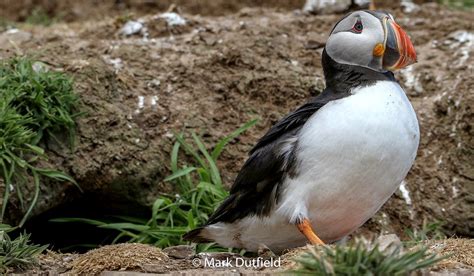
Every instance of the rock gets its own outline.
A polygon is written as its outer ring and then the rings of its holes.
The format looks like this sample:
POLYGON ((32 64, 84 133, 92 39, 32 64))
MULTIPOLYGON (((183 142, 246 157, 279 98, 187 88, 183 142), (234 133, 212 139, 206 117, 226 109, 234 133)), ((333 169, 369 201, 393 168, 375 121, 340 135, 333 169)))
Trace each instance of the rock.
MULTIPOLYGON (((322 14, 339 13, 347 11, 351 8, 352 2, 351 0, 307 0, 303 8, 304 12, 315 14, 322 14)), ((358 9, 367 9, 372 1, 369 0, 357 0, 353 2, 358 9)))
POLYGON ((32 66, 33 70, 38 73, 41 72, 47 72, 51 69, 50 68, 47 64, 42 62, 37 61, 32 64, 32 66))
POLYGON ((347 10, 351 4, 351 0, 307 0, 303 8, 303 11, 316 14, 321 14, 338 13, 343 12, 347 10))
POLYGON ((174 246, 163 249, 163 252, 167 254, 170 257, 178 259, 185 259, 189 258, 193 256, 195 252, 195 248, 193 246, 187 245, 177 245, 179 246, 174 246))
POLYGON ((325 46, 325 42, 317 41, 313 40, 309 40, 305 46, 306 49, 314 50, 322 48, 325 46))
POLYGON ((236 253, 222 252, 203 252, 198 254, 195 256, 199 258, 202 260, 206 259, 211 260, 211 259, 218 260, 224 260, 222 261, 228 260, 232 260, 236 258, 242 258, 242 256, 236 253))
POLYGON ((409 13, 414 13, 420 11, 420 7, 411 0, 401 0, 401 6, 404 12, 409 13))
POLYGON ((383 252, 388 255, 395 251, 396 250, 400 250, 404 247, 399 237, 395 234, 389 234, 387 235, 382 235, 378 237, 375 241, 375 244, 378 244, 379 249, 383 252))
POLYGON ((167 12, 159 15, 155 18, 160 18, 166 20, 168 26, 182 26, 186 24, 186 20, 178 14, 174 12, 167 12))
POLYGON ((11 49, 16 47, 32 39, 32 34, 29 32, 24 31, 14 28, 16 29, 11 29, 4 32, 0 34, 0 49, 11 49))
POLYGON ((127 36, 133 35, 134 34, 140 33, 144 26, 143 22, 138 21, 134 21, 132 20, 133 21, 128 21, 122 28, 120 31, 120 34, 127 36))
POLYGON ((100 274, 102 276, 148 276, 151 274, 147 273, 131 271, 105 271, 100 274))

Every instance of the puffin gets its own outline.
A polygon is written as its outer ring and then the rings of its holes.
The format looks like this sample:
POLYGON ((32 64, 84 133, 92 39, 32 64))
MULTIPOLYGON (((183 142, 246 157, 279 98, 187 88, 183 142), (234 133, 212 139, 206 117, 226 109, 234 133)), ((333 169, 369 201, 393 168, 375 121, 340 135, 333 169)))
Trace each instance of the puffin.
POLYGON ((203 225, 186 233, 183 240, 199 243, 213 242, 225 247, 240 248, 253 253, 263 249, 279 252, 309 243, 317 245, 336 242, 349 235, 373 216, 398 188, 413 164, 417 153, 420 135, 417 116, 408 98, 392 72, 414 63, 417 59, 414 47, 406 32, 398 25, 391 14, 383 11, 359 10, 346 15, 337 22, 330 33, 322 53, 322 64, 326 86, 318 96, 314 97, 276 123, 254 146, 232 185, 229 195, 203 225))

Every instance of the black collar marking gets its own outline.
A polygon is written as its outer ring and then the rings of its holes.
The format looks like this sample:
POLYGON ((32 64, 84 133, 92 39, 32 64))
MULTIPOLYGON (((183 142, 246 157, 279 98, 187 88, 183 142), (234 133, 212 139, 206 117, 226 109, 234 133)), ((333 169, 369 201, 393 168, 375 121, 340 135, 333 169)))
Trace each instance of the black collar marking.
POLYGON ((373 70, 365 67, 338 63, 331 58, 324 48, 322 56, 322 63, 327 89, 331 89, 335 93, 341 93, 350 95, 350 90, 356 87, 363 86, 368 86, 374 84, 375 82, 384 80, 389 81, 396 81, 392 72, 388 71, 384 73, 373 70))

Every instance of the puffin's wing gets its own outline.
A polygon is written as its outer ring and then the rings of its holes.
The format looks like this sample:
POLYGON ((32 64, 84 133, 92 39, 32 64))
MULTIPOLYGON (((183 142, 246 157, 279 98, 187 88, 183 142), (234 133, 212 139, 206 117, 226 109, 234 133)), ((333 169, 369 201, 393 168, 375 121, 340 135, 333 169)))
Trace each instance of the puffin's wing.
POLYGON ((325 103, 314 101, 313 102, 309 102, 300 107, 286 116, 278 122, 261 138, 250 152, 250 155, 269 144, 278 140, 282 138, 288 133, 300 128, 308 119, 308 118, 325 104, 325 103))
POLYGON ((245 163, 238 175, 230 191, 230 195, 220 206, 207 222, 207 225, 219 222, 231 222, 249 215, 254 215, 263 216, 269 213, 274 204, 278 201, 280 184, 284 178, 286 174, 297 174, 295 166, 296 162, 296 156, 295 152, 298 141, 298 132, 308 119, 323 106, 330 101, 342 98, 346 95, 338 95, 327 89, 325 91, 282 119, 277 123, 262 137, 251 151, 248 159, 245 163))

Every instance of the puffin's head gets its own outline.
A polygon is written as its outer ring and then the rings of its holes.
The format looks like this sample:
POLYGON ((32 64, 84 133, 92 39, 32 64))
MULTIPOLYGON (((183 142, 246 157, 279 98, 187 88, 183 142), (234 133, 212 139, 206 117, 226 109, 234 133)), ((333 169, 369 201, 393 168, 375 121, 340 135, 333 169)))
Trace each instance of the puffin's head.
POLYGON ((356 11, 347 15, 336 24, 331 33, 325 46, 326 52, 332 59, 339 63, 366 67, 381 72, 392 70, 400 69, 416 62, 416 53, 414 47, 405 31, 397 24, 389 13, 377 11, 356 11))

